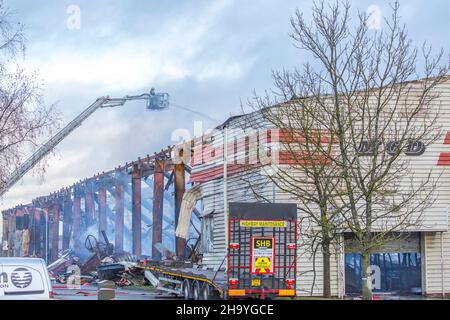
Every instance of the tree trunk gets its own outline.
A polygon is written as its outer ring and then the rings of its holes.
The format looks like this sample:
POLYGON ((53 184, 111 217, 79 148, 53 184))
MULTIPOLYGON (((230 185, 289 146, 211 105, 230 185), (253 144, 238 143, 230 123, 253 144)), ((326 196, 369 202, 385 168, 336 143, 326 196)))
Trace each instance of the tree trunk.
POLYGON ((322 243, 323 259, 323 295, 326 299, 331 297, 331 289, 330 280, 331 276, 330 265, 330 245, 326 243, 322 243))
POLYGON ((372 281, 371 277, 370 260, 370 253, 363 253, 362 256, 362 287, 363 299, 366 300, 372 300, 372 281))

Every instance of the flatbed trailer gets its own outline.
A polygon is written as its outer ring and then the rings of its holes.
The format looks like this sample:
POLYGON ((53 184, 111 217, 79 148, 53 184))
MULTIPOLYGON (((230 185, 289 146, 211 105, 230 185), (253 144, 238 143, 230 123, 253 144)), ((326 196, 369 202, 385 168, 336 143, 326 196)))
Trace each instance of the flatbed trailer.
POLYGON ((246 297, 263 299, 276 296, 289 297, 294 297, 296 293, 297 249, 298 232, 297 227, 297 206, 292 204, 234 203, 230 203, 230 213, 228 221, 228 237, 229 241, 227 253, 221 266, 215 270, 199 266, 178 264, 168 265, 152 262, 143 262, 138 264, 138 268, 144 270, 145 276, 157 290, 190 299, 199 300, 242 298, 246 297))
POLYGON ((138 268, 144 270, 145 276, 157 290, 177 296, 181 296, 188 300, 207 300, 226 299, 227 277, 225 270, 219 270, 215 271, 192 267, 180 267, 154 266, 142 264, 138 264, 138 268))

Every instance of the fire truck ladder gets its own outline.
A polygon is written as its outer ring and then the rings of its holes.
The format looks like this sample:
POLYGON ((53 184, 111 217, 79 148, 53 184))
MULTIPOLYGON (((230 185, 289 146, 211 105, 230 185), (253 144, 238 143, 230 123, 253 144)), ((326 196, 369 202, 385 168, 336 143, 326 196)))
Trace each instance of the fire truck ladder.
POLYGON ((133 100, 147 100, 147 110, 161 110, 166 109, 169 105, 169 95, 166 93, 155 93, 153 88, 150 93, 146 93, 136 96, 127 96, 123 98, 117 98, 103 97, 99 98, 92 104, 43 145, 24 162, 15 170, 7 180, 5 184, 0 187, 0 196, 2 196, 43 158, 47 155, 65 138, 78 127, 90 116, 97 110, 101 108, 108 108, 122 106, 128 101, 133 100))

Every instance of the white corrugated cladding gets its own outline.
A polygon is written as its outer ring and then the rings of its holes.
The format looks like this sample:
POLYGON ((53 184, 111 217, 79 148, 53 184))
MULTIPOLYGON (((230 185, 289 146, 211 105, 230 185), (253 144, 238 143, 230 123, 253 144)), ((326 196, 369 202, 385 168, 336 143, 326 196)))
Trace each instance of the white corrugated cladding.
MULTIPOLYGON (((211 252, 203 253, 203 263, 209 267, 215 268, 221 265, 226 266, 224 261, 227 251, 225 245, 225 234, 227 229, 225 226, 224 203, 224 182, 223 178, 218 178, 201 184, 201 197, 203 204, 203 214, 208 214, 213 212, 213 248, 211 252)), ((252 183, 253 188, 258 188, 258 194, 262 194, 268 197, 272 197, 273 193, 273 187, 268 182, 266 178, 252 170, 247 172, 233 175, 228 178, 228 202, 244 202, 255 201, 254 193, 249 187, 249 183, 252 183)), ((234 138, 243 138, 242 130, 239 126, 241 121, 238 119, 229 124, 227 135, 228 144, 232 142, 234 138)), ((192 168, 192 174, 218 166, 223 166, 223 159, 219 159, 212 163, 208 163, 197 165, 192 168)), ((217 131, 213 133, 212 147, 219 147, 223 145, 224 139, 223 131, 217 131)), ((260 127, 260 116, 257 114, 253 114, 245 118, 255 127, 260 127)), ((238 153, 238 158, 245 158, 244 153, 238 153)))
MULTIPOLYGON (((213 236, 213 248, 212 252, 203 254, 203 263, 211 267, 216 267, 222 264, 224 260, 227 251, 225 245, 225 233, 227 229, 225 226, 224 205, 223 188, 223 179, 216 180, 207 182, 202 184, 203 204, 205 213, 210 213, 214 211, 213 236)), ((228 178, 228 202, 247 202, 254 201, 253 191, 249 189, 247 182, 242 180, 242 174, 237 174, 228 178)), ((265 196, 271 197, 273 193, 271 183, 267 183, 266 179, 260 175, 256 175, 251 178, 254 188, 259 188, 265 196)))
MULTIPOLYGON (((450 167, 437 166, 441 152, 450 152, 450 144, 444 144, 445 136, 450 130, 450 79, 437 87, 440 97, 430 108, 431 113, 440 108, 439 124, 442 128, 442 135, 437 141, 427 148, 422 156, 408 158, 412 167, 413 183, 422 179, 433 168, 432 176, 440 179, 435 196, 436 200, 432 207, 424 210, 421 224, 409 230, 425 232, 422 242, 424 256, 422 261, 424 272, 423 290, 430 294, 441 293, 443 284, 445 292, 450 292, 450 239, 448 213, 450 202, 450 167), (443 247, 441 251, 441 231, 443 238, 443 247)), ((212 252, 204 254, 203 262, 207 265, 218 266, 223 262, 226 252, 224 215, 223 178, 202 183, 202 196, 205 214, 214 211, 214 239, 212 252)), ((248 186, 248 180, 253 182, 254 187, 264 191, 264 195, 269 199, 275 198, 277 202, 293 202, 289 195, 278 190, 262 175, 257 175, 258 169, 248 172, 234 175, 228 178, 228 202, 241 201, 249 202, 255 200, 253 193, 248 186)), ((299 295, 322 295, 322 260, 319 251, 314 262, 307 246, 301 243, 308 243, 304 232, 299 235, 297 289, 299 295)), ((335 254, 331 260, 331 285, 333 295, 338 295, 344 291, 344 263, 343 254, 335 254)), ((223 142, 223 132, 215 132, 213 145, 220 146, 223 142)), ((252 127, 263 127, 262 123, 256 114, 251 114, 252 127)), ((194 166, 193 172, 199 172, 211 167, 210 163, 194 166)), ((228 125, 231 128, 237 126, 242 119, 233 119, 228 125)), ((405 179, 405 189, 411 183, 411 179, 405 179)), ((229 140, 233 135, 233 129, 229 129, 229 140)), ((299 219, 304 218, 299 211, 299 219)), ((215 162, 215 167, 222 162, 215 162)), ((239 130, 234 133, 239 135, 239 130)))
MULTIPOLYGON (((443 167, 438 192, 438 200, 435 206, 425 214, 428 216, 432 216, 438 225, 445 225, 447 228, 443 228, 445 232, 427 232, 422 239, 422 251, 425 255, 423 260, 424 280, 423 289, 426 294, 433 294, 450 293, 450 232, 448 232, 448 220, 442 217, 443 213, 447 216, 450 204, 450 167, 443 167)), ((421 168, 425 169, 430 166, 435 166, 439 158, 440 152, 450 152, 450 145, 444 145, 444 140, 447 132, 450 132, 450 80, 439 86, 441 108, 439 120, 443 130, 443 136, 431 147, 426 152, 423 163, 415 163, 415 168, 421 168)))

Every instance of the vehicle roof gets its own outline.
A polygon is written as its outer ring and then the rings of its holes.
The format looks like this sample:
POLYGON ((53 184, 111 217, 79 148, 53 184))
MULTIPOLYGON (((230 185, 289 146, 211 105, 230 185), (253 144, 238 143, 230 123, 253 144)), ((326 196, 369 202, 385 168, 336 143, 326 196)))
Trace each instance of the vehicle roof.
POLYGON ((17 264, 34 265, 36 266, 37 265, 41 266, 43 264, 44 260, 40 258, 28 258, 10 257, 0 257, 0 265, 11 264, 17 264))

